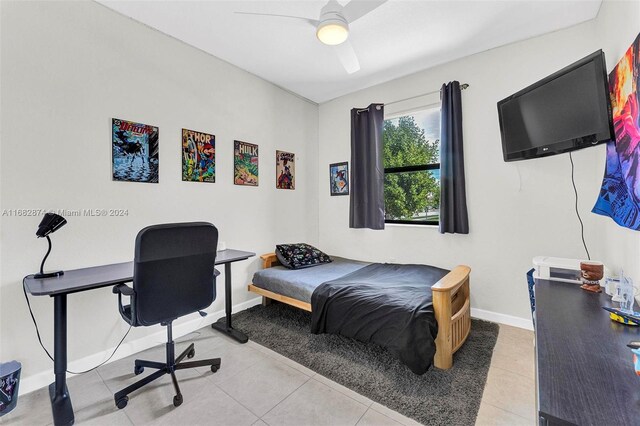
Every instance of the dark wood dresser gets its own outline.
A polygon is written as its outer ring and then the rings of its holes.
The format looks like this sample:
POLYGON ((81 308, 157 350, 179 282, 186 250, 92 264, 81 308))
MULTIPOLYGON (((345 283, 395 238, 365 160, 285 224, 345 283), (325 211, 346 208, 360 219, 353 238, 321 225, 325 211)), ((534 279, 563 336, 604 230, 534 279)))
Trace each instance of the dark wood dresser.
POLYGON ((636 376, 632 364, 632 353, 626 345, 630 340, 640 340, 640 327, 625 326, 611 321, 607 312, 600 306, 613 306, 605 293, 596 294, 581 290, 577 284, 543 280, 536 280, 535 292, 536 296, 536 342, 537 406, 541 425, 569 424, 584 425, 640 425, 640 377, 636 376))

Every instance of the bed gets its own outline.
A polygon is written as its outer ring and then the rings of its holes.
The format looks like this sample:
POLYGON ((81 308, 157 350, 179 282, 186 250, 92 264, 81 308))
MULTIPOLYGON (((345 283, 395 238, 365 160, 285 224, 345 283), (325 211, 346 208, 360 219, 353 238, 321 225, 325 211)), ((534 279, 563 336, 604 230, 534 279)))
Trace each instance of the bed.
MULTIPOLYGON (((282 267, 274 253, 261 255, 264 270, 256 272, 252 283, 248 285, 248 290, 263 297, 263 304, 268 304, 272 299, 313 313, 312 330, 319 321, 327 322, 327 318, 322 311, 332 307, 332 297, 344 291, 351 292, 360 287, 352 284, 354 278, 361 282, 364 276, 373 277, 377 275, 392 277, 398 277, 397 273, 428 273, 437 278, 432 281, 430 298, 425 295, 425 301, 432 309, 424 315, 433 315, 435 328, 431 325, 434 337, 435 349, 431 352, 425 349, 422 356, 428 358, 433 355, 433 365, 440 369, 450 369, 453 364, 453 355, 462 345, 469 334, 471 325, 469 280, 470 268, 463 265, 457 266, 450 271, 419 265, 376 264, 335 257, 331 263, 304 269, 292 270, 282 267), (312 312, 312 305, 317 307, 316 312, 312 312), (432 268, 428 272, 422 268, 432 268)), ((342 303, 342 313, 352 313, 354 296, 351 294, 351 306, 342 303)), ((414 320, 415 312, 404 312, 405 317, 414 320)), ((388 285, 390 280, 382 278, 383 285, 388 285)), ((377 309, 370 306, 363 309, 373 311, 377 309)), ((420 345, 424 345, 423 340, 415 340, 420 345)), ((427 365, 431 364, 431 359, 426 359, 427 365)), ((352 315, 341 315, 348 318, 352 315)))

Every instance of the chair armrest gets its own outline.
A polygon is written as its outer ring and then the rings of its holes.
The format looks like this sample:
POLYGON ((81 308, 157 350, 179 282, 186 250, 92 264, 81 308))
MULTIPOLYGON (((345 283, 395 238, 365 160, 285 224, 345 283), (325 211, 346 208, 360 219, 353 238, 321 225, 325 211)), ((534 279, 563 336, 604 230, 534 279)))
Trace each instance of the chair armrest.
POLYGON ((135 307, 135 297, 136 295, 134 290, 123 283, 114 286, 112 290, 113 293, 118 295, 118 309, 123 319, 133 326, 137 326, 135 307), (129 312, 129 316, 126 312, 125 305, 123 305, 122 298, 123 295, 131 298, 129 305, 130 309, 129 312))
POLYGON ((134 295, 134 290, 126 285, 127 284, 118 284, 113 287, 112 292, 115 294, 121 294, 126 296, 130 296, 134 295))

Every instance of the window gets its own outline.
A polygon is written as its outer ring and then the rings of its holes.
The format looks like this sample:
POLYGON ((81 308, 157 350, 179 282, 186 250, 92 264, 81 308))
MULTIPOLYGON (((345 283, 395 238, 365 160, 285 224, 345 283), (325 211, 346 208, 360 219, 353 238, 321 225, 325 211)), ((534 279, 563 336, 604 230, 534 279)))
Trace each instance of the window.
POLYGON ((385 176, 384 185, 385 211, 385 223, 392 223, 437 225, 439 221, 440 179, 440 106, 423 109, 412 113, 389 118, 384 121, 383 139, 385 176))

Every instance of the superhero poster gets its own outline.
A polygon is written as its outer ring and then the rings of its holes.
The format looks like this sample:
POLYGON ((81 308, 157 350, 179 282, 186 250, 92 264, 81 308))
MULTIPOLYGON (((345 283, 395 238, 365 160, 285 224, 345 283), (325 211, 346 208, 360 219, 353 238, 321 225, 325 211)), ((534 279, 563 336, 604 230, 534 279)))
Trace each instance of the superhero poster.
POLYGON ((215 183, 215 136, 213 135, 186 129, 182 129, 182 181, 215 183))
POLYGON ((258 186, 258 168, 259 164, 258 145, 252 144, 236 140, 234 142, 234 184, 237 185, 258 186))
POLYGON ((349 181, 348 162, 342 162, 340 163, 330 164, 330 192, 331 196, 348 195, 349 193, 349 181))
POLYGON ((295 154, 282 151, 276 151, 276 188, 281 189, 286 189, 295 190, 295 154))
POLYGON ((154 126, 113 118, 112 123, 112 175, 114 181, 158 183, 159 179, 159 128, 154 126))
POLYGON ((615 135, 615 141, 608 141, 606 149, 606 168, 600 193, 592 212, 610 217, 621 226, 640 231, 640 118, 638 100, 638 87, 640 83, 640 35, 638 35, 631 46, 609 75, 609 85, 615 135))

